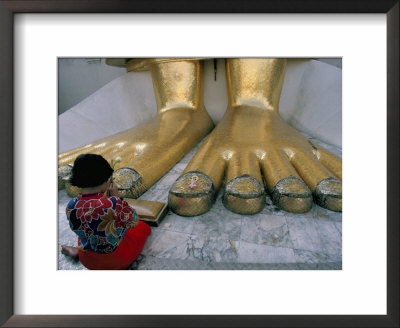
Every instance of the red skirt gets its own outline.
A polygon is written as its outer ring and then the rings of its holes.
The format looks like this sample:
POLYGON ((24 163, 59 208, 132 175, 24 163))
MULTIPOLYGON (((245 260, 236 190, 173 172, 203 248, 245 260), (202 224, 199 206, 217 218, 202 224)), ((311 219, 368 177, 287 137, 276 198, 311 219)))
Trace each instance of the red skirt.
MULTIPOLYGON (((79 260, 85 267, 91 270, 123 270, 128 268, 140 254, 143 249, 146 240, 152 229, 145 223, 140 220, 137 226, 128 230, 117 249, 111 253, 105 254, 98 253, 91 251, 87 251, 79 250, 79 260)), ((80 245, 80 241, 78 237, 78 242, 80 245)))

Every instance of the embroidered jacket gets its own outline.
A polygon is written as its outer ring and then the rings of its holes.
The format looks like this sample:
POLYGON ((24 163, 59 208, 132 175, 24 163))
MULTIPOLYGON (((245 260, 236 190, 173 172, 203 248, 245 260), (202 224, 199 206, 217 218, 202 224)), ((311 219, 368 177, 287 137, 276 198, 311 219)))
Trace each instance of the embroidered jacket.
POLYGON ((120 198, 114 196, 108 197, 101 193, 95 193, 93 194, 81 194, 69 202, 66 209, 67 216, 71 229, 78 235, 84 250, 91 250, 100 253, 111 253, 116 249, 123 238, 127 230, 137 225, 138 219, 136 212, 129 206, 129 204, 120 198))

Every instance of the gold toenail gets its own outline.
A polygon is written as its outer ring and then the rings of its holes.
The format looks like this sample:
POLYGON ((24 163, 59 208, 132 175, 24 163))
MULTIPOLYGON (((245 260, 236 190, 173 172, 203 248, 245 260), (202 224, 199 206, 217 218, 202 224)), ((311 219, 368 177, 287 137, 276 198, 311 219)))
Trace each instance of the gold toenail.
POLYGON ((69 181, 70 176, 72 172, 72 165, 68 164, 58 168, 58 188, 59 190, 65 188, 65 183, 69 181))
POLYGON ((183 216, 192 216, 199 215, 206 212, 211 208, 214 198, 215 188, 210 178, 206 175, 200 172, 188 172, 180 177, 173 185, 170 190, 168 200, 170 209, 176 213, 183 216), (195 188, 190 187, 192 182, 196 184, 195 188))
POLYGON ((144 185, 144 184, 140 175, 136 170, 130 168, 121 168, 115 171, 112 176, 112 179, 117 186, 118 186, 118 190, 120 197, 137 198, 141 195, 147 190, 144 185))
POLYGON ((241 214, 255 214, 261 211, 265 204, 265 191, 263 185, 255 178, 248 175, 244 175, 235 178, 228 182, 225 188, 225 192, 223 198, 223 204, 230 210, 236 213, 241 214))
POLYGON ((322 207, 329 209, 329 210, 341 212, 342 210, 342 182, 334 178, 328 178, 323 180, 318 183, 314 192, 316 203, 322 207))
POLYGON ((310 210, 312 203, 312 194, 309 188, 303 181, 296 177, 289 177, 281 180, 272 188, 271 192, 271 196, 273 203, 282 209, 289 212, 298 213, 304 213, 310 210))

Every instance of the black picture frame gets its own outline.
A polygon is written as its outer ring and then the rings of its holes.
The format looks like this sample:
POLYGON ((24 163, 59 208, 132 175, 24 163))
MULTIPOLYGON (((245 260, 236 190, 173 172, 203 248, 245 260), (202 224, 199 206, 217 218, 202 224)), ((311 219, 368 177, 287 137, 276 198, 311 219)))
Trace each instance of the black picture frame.
POLYGON ((271 1, 251 0, 226 0, 220 1, 210 0, 196 1, 174 0, 140 0, 136 1, 120 0, 95 0, 91 1, 55 0, 24 1, 14 0, 0 0, 0 107, 1 111, 0 128, 0 148, 2 152, 0 159, 0 198, 2 213, 0 224, 0 324, 6 327, 116 327, 166 326, 183 327, 211 326, 284 327, 399 327, 399 163, 399 0, 275 0, 271 1), (14 170, 13 156, 14 152, 13 141, 13 17, 14 13, 384 13, 387 17, 387 257, 387 315, 346 315, 319 315, 283 316, 279 315, 231 316, 214 315, 210 316, 188 316, 168 315, 135 316, 45 315, 14 315, 13 280, 13 234, 19 232, 13 231, 13 202, 19 197, 14 194, 13 180, 14 170))

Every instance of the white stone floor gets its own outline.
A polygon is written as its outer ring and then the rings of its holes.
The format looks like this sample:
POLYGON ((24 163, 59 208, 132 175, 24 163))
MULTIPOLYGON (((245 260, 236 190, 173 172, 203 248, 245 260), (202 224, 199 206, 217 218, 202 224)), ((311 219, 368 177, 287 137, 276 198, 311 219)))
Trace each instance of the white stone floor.
MULTIPOLYGON (((152 227, 152 232, 147 241, 141 256, 131 267, 131 269, 147 270, 252 270, 256 269, 267 270, 342 270, 342 213, 327 210, 314 204, 310 212, 303 214, 294 214, 279 210, 266 196, 266 206, 259 214, 246 216, 230 212, 222 205, 221 192, 210 211, 202 215, 194 217, 181 217, 170 211, 166 216, 159 227, 152 227)), ((64 210, 70 198, 63 189, 59 194, 58 237, 59 256, 58 265, 59 270, 79 270, 86 269, 80 264, 59 253, 62 244, 77 246, 77 236, 70 230, 64 210)), ((144 194, 139 199, 167 202, 169 189, 198 149, 200 144, 193 149, 173 168, 144 194)), ((309 139, 317 143, 341 157, 341 150, 312 138, 309 139)))

